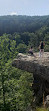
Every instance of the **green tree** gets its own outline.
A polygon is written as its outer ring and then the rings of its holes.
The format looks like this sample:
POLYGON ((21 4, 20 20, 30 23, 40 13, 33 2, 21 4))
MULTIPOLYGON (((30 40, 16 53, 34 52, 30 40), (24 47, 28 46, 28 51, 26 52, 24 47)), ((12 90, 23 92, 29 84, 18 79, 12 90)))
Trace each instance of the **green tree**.
POLYGON ((24 44, 20 43, 17 47, 17 51, 21 53, 25 53, 26 51, 27 46, 24 44))

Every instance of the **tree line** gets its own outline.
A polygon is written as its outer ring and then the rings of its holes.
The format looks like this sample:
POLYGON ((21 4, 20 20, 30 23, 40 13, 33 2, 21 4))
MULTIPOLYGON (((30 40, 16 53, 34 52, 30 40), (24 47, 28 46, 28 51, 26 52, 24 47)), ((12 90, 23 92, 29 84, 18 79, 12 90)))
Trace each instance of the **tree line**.
POLYGON ((17 15, 13 16, 7 15, 9 16, 0 16, 0 35, 1 35, 5 34, 3 33, 12 34, 16 32, 18 33, 19 31, 19 33, 26 32, 31 32, 29 33, 35 32, 41 28, 42 27, 46 27, 44 26, 48 27, 47 31, 48 30, 49 31, 49 16, 20 16, 22 15, 16 16, 17 15))

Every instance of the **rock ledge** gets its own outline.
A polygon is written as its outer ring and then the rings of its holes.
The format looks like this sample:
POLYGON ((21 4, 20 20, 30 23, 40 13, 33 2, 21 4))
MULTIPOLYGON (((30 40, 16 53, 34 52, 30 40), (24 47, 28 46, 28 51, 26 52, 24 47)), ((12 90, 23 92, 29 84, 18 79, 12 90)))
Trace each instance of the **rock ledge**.
POLYGON ((42 58, 39 57, 39 53, 35 53, 36 57, 31 56, 26 54, 27 55, 19 53, 16 59, 13 60, 12 65, 13 66, 20 69, 33 73, 34 80, 32 86, 32 87, 34 91, 34 93, 36 97, 35 101, 36 103, 40 103, 43 99, 43 93, 45 97, 48 95, 49 95, 49 52, 45 52, 42 58))

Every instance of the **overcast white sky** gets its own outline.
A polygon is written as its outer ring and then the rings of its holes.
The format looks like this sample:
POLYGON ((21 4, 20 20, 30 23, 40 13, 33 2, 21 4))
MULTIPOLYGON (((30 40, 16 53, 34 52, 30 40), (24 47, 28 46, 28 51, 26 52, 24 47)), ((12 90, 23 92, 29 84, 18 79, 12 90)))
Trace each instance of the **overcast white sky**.
POLYGON ((32 16, 37 15, 49 15, 49 0, 0 0, 0 16, 3 15, 28 15, 32 16))

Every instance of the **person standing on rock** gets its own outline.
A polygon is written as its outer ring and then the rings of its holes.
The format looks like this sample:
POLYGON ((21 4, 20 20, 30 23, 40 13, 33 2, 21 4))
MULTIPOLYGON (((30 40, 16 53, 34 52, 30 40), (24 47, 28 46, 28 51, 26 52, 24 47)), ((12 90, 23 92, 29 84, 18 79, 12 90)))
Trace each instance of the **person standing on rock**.
POLYGON ((40 43, 39 49, 40 47, 39 57, 43 57, 44 49, 45 44, 42 40, 40 43))

